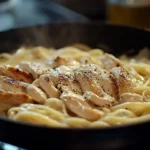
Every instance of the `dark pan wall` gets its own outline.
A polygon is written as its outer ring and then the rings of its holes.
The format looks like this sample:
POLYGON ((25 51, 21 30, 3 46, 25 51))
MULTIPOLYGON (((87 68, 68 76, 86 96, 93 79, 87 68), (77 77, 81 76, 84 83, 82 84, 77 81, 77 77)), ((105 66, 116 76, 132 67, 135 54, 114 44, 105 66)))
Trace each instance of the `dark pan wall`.
POLYGON ((18 48, 23 45, 35 46, 37 45, 49 47, 54 47, 58 48, 71 44, 79 42, 82 43, 87 44, 92 47, 95 48, 101 48, 105 50, 106 51, 116 54, 121 54, 122 52, 131 53, 131 54, 136 52, 136 50, 139 50, 145 47, 149 47, 150 49, 150 32, 138 29, 118 26, 110 25, 106 25, 102 23, 75 23, 77 24, 72 23, 64 24, 59 23, 57 24, 52 24, 35 27, 24 28, 20 29, 12 30, 5 32, 1 32, 0 35, 0 50, 1 52, 14 50, 18 48))

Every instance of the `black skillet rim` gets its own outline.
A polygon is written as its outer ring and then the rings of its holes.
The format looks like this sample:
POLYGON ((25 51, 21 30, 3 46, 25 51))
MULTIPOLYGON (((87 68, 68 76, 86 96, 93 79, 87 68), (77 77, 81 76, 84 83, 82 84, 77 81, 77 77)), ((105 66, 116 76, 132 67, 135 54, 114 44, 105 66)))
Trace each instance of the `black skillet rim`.
MULTIPOLYGON (((20 126, 23 127, 34 128, 46 130, 51 130, 49 129, 57 130, 74 131, 99 131, 97 132, 104 131, 112 131, 110 130, 116 131, 124 129, 131 129, 135 127, 137 127, 138 128, 146 125, 150 125, 150 121, 146 121, 138 123, 128 124, 123 125, 119 126, 106 127, 100 128, 65 128, 49 127, 40 125, 28 124, 30 123, 21 122, 9 119, 10 118, 6 118, 0 117, 0 122, 3 123, 7 123, 20 126)), ((0 33, 4 33, 12 31, 20 30, 25 29, 29 29, 37 27, 37 28, 40 27, 52 25, 58 24, 56 25, 83 25, 87 24, 90 25, 98 25, 117 28, 127 29, 127 28, 131 30, 143 32, 150 34, 150 30, 149 29, 145 29, 132 27, 120 25, 115 25, 110 23, 98 22, 79 22, 81 23, 68 22, 64 23, 60 22, 54 22, 56 23, 52 23, 44 25, 45 24, 35 26, 27 27, 22 28, 12 29, 5 31, 0 32, 0 33)))

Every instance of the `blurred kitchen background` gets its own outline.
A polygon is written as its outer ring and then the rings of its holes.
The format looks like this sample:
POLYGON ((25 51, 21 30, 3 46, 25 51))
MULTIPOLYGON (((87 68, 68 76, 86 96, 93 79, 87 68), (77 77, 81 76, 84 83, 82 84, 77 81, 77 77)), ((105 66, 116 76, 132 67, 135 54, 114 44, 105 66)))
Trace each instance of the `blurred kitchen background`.
POLYGON ((105 18, 105 0, 87 0, 82 3, 80 0, 0 0, 0 31, 5 30, 7 30, 11 28, 16 28, 20 27, 36 25, 49 23, 54 22, 84 22, 89 20, 87 19, 93 19, 104 20, 105 18))
POLYGON ((0 0, 0 31, 8 30, 8 29, 35 25, 51 23, 52 22, 75 22, 98 21, 105 21, 110 22, 115 24, 119 24, 135 26, 140 27, 150 27, 150 0, 88 0, 84 1, 78 0, 0 0))
MULTIPOLYGON (((150 0, 82 0, 84 1, 78 0, 0 0, 0 31, 5 31, 11 29, 29 26, 33 26, 37 25, 46 24, 54 22, 83 22, 96 21, 100 22, 103 21, 111 23, 131 26, 143 28, 150 28, 150 0)), ((0 150, 19 150, 19 148, 8 145, 0 142, 0 150)))
POLYGON ((75 22, 98 21, 105 21, 110 22, 115 24, 119 24, 135 26, 140 27, 150 27, 150 0, 83 0, 85 1, 77 0, 0 0, 0 31, 2 31, 14 28, 44 24, 55 22, 75 22))

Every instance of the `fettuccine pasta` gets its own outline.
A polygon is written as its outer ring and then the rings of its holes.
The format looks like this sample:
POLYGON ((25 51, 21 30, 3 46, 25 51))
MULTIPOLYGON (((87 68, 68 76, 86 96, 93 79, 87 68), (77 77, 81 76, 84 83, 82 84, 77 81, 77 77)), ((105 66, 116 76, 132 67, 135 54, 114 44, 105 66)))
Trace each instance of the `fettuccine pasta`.
POLYGON ((79 44, 75 44, 59 49, 40 47, 22 47, 12 54, 6 53, 0 54, 0 116, 14 120, 38 125, 42 125, 50 127, 93 128, 98 128, 122 125, 147 121, 150 121, 150 70, 149 51, 146 49, 142 50, 139 54, 131 58, 125 55, 123 55, 117 58, 110 54, 105 53, 102 49, 93 49, 85 45, 79 44))

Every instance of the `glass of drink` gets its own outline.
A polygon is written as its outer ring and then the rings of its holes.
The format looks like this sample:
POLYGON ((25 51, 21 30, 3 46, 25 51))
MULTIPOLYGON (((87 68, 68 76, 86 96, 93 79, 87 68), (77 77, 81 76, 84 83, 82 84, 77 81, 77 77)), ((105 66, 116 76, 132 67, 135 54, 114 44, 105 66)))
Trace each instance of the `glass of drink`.
POLYGON ((108 0, 107 3, 107 16, 108 22, 113 23, 111 24, 116 24, 132 26, 136 27, 145 28, 150 28, 150 0, 108 0))

